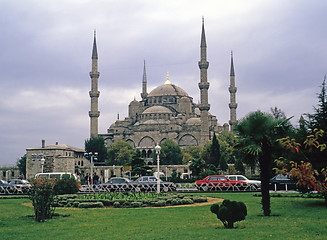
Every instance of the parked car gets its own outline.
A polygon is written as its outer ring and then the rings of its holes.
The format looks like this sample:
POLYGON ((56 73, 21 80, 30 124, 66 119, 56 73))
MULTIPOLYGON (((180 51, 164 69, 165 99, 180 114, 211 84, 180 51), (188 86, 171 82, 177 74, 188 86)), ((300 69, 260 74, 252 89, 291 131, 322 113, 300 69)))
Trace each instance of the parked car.
MULTIPOLYGON (((142 176, 135 180, 136 181, 131 182, 132 187, 133 185, 132 190, 133 190, 137 192, 142 191, 156 191, 157 185, 157 181, 158 179, 154 176, 142 176)), ((159 178, 160 184, 160 191, 166 192, 171 191, 176 191, 176 186, 173 182, 169 182, 163 181, 160 179, 159 178)))
POLYGON ((0 179, 0 186, 3 187, 9 187, 13 185, 11 183, 10 185, 7 181, 3 180, 0 179))
POLYGON ((25 194, 29 193, 31 185, 29 181, 28 180, 20 179, 10 179, 12 180, 8 183, 12 185, 13 191, 15 193, 25 194))
POLYGON ((227 176, 221 175, 210 175, 201 180, 195 181, 196 186, 198 190, 202 190, 206 191, 211 190, 226 190, 231 188, 232 190, 234 187, 238 188, 242 188, 246 186, 246 182, 245 181, 231 180, 226 177, 227 176))
POLYGON ((9 183, 10 184, 11 184, 17 187, 17 186, 22 187, 31 187, 31 185, 29 181, 28 180, 20 179, 11 179, 9 183))
POLYGON ((292 189, 296 189, 296 185, 297 181, 292 179, 291 179, 290 175, 277 174, 272 178, 270 180, 270 184, 272 185, 272 189, 275 190, 283 189, 287 190, 292 189))
POLYGON ((113 184, 127 184, 131 183, 131 180, 127 178, 123 177, 113 177, 111 178, 105 183, 102 185, 113 184))
POLYGON ((227 178, 231 180, 243 181, 252 186, 256 189, 260 189, 261 187, 261 181, 257 180, 251 180, 242 175, 226 175, 227 178))
POLYGON ((131 182, 132 181, 127 178, 123 177, 113 177, 108 180, 108 181, 104 183, 99 185, 99 187, 107 191, 108 192, 118 192, 129 191, 131 187, 130 184, 131 182))

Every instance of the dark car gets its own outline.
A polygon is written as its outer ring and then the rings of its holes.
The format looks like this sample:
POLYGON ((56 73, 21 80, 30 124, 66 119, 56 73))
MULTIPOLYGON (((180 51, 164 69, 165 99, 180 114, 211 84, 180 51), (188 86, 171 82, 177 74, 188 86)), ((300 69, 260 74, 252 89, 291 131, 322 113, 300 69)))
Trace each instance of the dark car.
POLYGON ((129 191, 131 187, 130 184, 131 182, 132 181, 127 178, 121 177, 112 177, 106 182, 102 184, 98 185, 98 187, 106 191, 107 192, 120 192, 129 191))
MULTIPOLYGON (((157 191, 157 183, 158 179, 154 176, 144 176, 140 177, 131 183, 132 187, 132 191, 138 192, 142 191, 147 192, 153 192, 157 191)), ((160 188, 160 192, 176 191, 176 186, 173 182, 169 182, 163 181, 160 179, 159 180, 160 188)))
POLYGON ((3 180, 0 179, 0 193, 3 194, 8 194, 12 193, 13 185, 8 183, 7 181, 3 180))
POLYGON ((296 185, 297 181, 292 179, 291 179, 290 175, 277 174, 272 178, 270 180, 271 189, 275 190, 280 190, 282 189, 288 191, 286 190, 292 189, 296 189, 296 185))
POLYGON ((209 190, 219 191, 220 190, 239 190, 247 186, 247 184, 245 181, 231 180, 226 177, 227 176, 221 175, 210 175, 204 178, 205 179, 195 181, 196 186, 198 190, 208 191, 209 190))

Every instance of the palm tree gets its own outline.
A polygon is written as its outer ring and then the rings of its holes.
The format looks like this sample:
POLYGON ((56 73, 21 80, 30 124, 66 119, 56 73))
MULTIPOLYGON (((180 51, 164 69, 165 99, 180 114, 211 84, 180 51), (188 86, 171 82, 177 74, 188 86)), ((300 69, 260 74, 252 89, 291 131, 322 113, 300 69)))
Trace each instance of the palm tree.
POLYGON ((272 115, 259 111, 251 113, 240 121, 236 127, 236 131, 238 135, 239 141, 236 147, 241 150, 243 154, 250 155, 254 159, 258 158, 260 167, 261 186, 262 200, 262 205, 264 216, 269 216, 271 212, 270 207, 269 184, 271 167, 273 146, 275 142, 285 131, 288 124, 288 119, 275 119, 272 115))

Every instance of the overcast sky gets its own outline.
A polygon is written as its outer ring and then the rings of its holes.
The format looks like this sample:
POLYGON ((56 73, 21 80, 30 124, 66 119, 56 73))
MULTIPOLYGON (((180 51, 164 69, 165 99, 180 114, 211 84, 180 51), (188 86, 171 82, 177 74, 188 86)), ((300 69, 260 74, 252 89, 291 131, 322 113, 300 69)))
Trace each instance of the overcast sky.
POLYGON ((288 117, 293 116, 292 122, 295 126, 302 113, 311 113, 318 102, 317 95, 327 70, 327 29, 327 1, 321 0, 260 0, 254 1, 234 0, 158 0, 154 1, 136 0, 97 0, 58 0, 54 1, 34 0, 0 0, 0 50, 0 93, 0 165, 12 165, 25 154, 26 148, 41 146, 41 140, 45 139, 47 144, 61 143, 83 148, 85 139, 89 138, 89 121, 90 99, 88 93, 90 87, 91 55, 94 29, 96 29, 99 60, 99 111, 99 133, 106 133, 107 128, 116 120, 118 112, 121 120, 128 116, 128 104, 135 98, 140 101, 141 86, 144 60, 146 61, 148 92, 165 82, 168 70, 171 82, 185 90, 197 103, 200 95, 198 86, 199 78, 200 39, 202 19, 204 15, 209 66, 208 72, 210 112, 217 117, 221 125, 229 121, 229 92, 230 54, 233 50, 237 92, 237 118, 240 119, 250 112, 258 110, 269 112, 271 107, 279 107, 288 117))

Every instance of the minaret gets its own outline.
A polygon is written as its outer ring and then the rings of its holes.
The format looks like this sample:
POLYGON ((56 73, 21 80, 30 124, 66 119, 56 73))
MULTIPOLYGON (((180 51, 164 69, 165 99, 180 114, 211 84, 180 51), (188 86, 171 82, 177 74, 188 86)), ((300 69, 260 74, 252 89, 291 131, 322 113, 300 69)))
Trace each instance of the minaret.
POLYGON ((236 123, 237 122, 236 117, 236 110, 237 106, 236 99, 236 93, 237 89, 235 86, 235 77, 233 59, 233 54, 231 51, 231 59, 230 78, 230 85, 229 89, 230 95, 230 102, 229 106, 230 110, 230 122, 229 120, 230 127, 230 131, 233 131, 234 126, 236 123))
POLYGON ((143 74, 142 87, 142 91, 141 96, 143 101, 147 96, 148 94, 147 91, 147 81, 146 74, 145 59, 144 61, 144 67, 143 74))
POLYGON ((208 95, 209 83, 207 80, 207 71, 209 64, 207 60, 207 49, 205 33, 204 24, 204 18, 202 18, 202 32, 201 36, 200 55, 201 60, 198 63, 200 70, 200 81, 198 85, 199 85, 200 93, 200 103, 199 108, 201 112, 201 135, 200 144, 203 145, 209 140, 209 123, 208 112, 210 108, 210 106, 208 103, 208 95))
POLYGON ((91 99, 91 111, 89 111, 90 123, 90 137, 97 137, 98 135, 98 120, 100 113, 98 110, 98 100, 100 93, 98 90, 98 79, 100 74, 98 71, 98 58, 96 42, 96 33, 94 30, 94 38, 92 54, 92 71, 90 72, 91 82, 91 91, 89 91, 89 95, 91 99))

